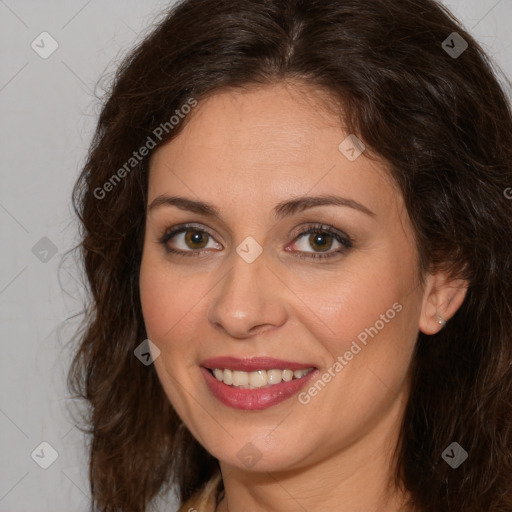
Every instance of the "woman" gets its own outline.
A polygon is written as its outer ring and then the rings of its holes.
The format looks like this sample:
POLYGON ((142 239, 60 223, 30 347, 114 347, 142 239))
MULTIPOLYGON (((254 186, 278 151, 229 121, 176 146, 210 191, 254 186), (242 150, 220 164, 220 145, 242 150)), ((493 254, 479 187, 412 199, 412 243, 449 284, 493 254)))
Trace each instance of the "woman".
POLYGON ((249 0, 188 0, 177 5, 120 67, 101 115, 87 162, 74 191, 75 206, 83 226, 81 249, 92 298, 81 341, 69 375, 71 388, 90 403, 90 480, 94 505, 101 511, 142 511, 158 495, 176 486, 182 511, 372 511, 512 511, 512 336, 512 261, 510 254, 512 219, 512 116, 509 104, 481 48, 444 7, 430 0, 249 0))

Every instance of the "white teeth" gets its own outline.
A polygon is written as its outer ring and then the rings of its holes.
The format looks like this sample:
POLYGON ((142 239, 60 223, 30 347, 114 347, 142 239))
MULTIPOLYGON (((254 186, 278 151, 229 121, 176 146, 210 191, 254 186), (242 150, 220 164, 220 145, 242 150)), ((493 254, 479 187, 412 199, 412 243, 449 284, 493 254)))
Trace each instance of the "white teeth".
POLYGON ((312 368, 293 371, 288 369, 281 370, 279 369, 261 370, 249 372, 215 368, 213 374, 217 380, 226 384, 243 389, 253 389, 266 387, 284 382, 288 382, 294 379, 298 379, 303 377, 313 370, 312 368))
POLYGON ((233 385, 236 386, 245 386, 249 384, 249 375, 247 372, 239 371, 233 371, 232 373, 232 377, 233 385))
POLYGON ((220 375, 222 376, 218 377, 216 376, 218 380, 222 380, 225 384, 230 385, 234 384, 233 383, 233 372, 228 369, 223 370, 225 371, 220 370, 220 375))
POLYGON ((278 384, 281 382, 282 378, 282 370, 273 369, 271 370, 267 370, 267 375, 268 383, 271 384, 278 384))
POLYGON ((294 376, 294 374, 292 370, 291 370, 286 369, 282 371, 282 377, 283 381, 288 382, 292 380, 294 376))
POLYGON ((249 375, 249 385, 256 388, 262 387, 268 383, 266 371, 264 370, 259 371, 250 372, 249 375))

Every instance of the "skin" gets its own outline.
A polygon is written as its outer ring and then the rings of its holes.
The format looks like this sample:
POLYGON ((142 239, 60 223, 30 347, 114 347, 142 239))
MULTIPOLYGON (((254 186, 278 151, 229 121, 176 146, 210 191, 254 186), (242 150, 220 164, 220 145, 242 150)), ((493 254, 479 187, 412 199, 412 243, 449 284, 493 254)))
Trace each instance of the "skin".
MULTIPOLYGON (((397 512, 404 497, 390 486, 393 464, 392 454, 409 391, 408 370, 419 329, 430 335, 441 329, 435 314, 449 320, 463 301, 466 285, 441 273, 427 274, 421 284, 412 228, 400 194, 390 178, 385 163, 368 159, 367 152, 351 162, 337 147, 349 135, 342 130, 339 118, 327 109, 320 93, 300 84, 280 83, 269 86, 219 92, 198 103, 179 136, 155 151, 150 162, 148 205, 164 193, 210 202, 221 211, 221 220, 166 205, 148 210, 140 279, 141 302, 148 336, 162 352, 154 364, 167 397, 192 433, 220 462, 226 492, 218 511, 340 511, 340 502, 349 512, 397 512), (221 404, 211 395, 198 366, 206 358, 229 355, 241 358, 263 356, 314 364, 322 375, 344 354, 361 332, 373 325, 397 302, 403 307, 317 395, 304 405, 295 397, 260 411, 237 410, 221 404), (369 215, 350 207, 319 206, 276 221, 271 212, 276 204, 294 197, 334 194, 359 202, 375 214, 369 215), (316 223, 328 223, 353 238, 353 247, 328 259, 300 259, 297 255, 323 254, 310 236, 294 234, 316 223), (193 222, 195 228, 209 229, 213 238, 187 244, 183 232, 168 242, 168 246, 185 251, 203 251, 199 258, 168 254, 159 239, 170 227, 193 222), (247 263, 235 250, 250 235, 264 251, 253 263, 247 263), (262 456, 250 469, 236 455, 250 441, 262 456)), ((327 236, 327 252, 335 252, 342 244, 327 236)))

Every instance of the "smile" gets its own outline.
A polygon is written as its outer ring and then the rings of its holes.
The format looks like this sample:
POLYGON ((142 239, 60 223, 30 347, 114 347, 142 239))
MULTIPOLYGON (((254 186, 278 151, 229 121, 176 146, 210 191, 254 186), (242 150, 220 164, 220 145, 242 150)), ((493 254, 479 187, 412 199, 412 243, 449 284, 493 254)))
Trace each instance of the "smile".
POLYGON ((289 382, 295 379, 300 379, 315 369, 311 368, 300 370, 282 369, 259 370, 250 372, 216 368, 212 372, 214 376, 218 381, 230 386, 240 389, 255 389, 264 388, 279 384, 282 382, 289 382))
POLYGON ((247 359, 234 358, 229 356, 209 359, 202 362, 199 368, 204 378, 211 397, 215 401, 231 408, 246 410, 260 410, 274 406, 290 398, 296 394, 318 373, 318 369, 311 364, 294 362, 265 357, 258 357, 247 359))

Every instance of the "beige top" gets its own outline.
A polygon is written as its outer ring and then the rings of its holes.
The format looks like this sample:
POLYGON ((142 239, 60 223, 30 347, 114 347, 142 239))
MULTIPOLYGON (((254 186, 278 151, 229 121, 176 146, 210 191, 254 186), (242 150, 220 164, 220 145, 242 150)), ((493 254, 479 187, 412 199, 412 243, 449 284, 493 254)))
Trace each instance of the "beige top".
MULTIPOLYGON (((202 490, 196 493, 179 508, 178 512, 215 512, 217 501, 217 492, 216 492, 218 484, 221 478, 220 474, 208 481, 202 490)), ((404 507, 397 512, 412 512, 412 509, 408 509, 404 507)))
POLYGON ((203 489, 192 496, 179 508, 178 512, 215 512, 217 499, 217 487, 221 477, 220 473, 218 475, 207 482, 203 489))

